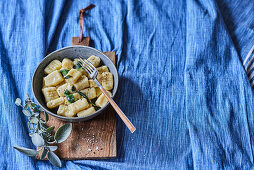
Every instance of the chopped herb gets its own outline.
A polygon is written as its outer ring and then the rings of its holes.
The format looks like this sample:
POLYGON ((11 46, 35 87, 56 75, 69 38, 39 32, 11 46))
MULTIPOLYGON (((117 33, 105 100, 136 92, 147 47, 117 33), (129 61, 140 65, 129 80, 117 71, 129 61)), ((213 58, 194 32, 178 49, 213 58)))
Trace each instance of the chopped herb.
POLYGON ((66 97, 68 101, 68 102, 73 103, 75 102, 75 98, 74 98, 73 94, 70 93, 69 90, 66 89, 64 92, 64 94, 66 97))
POLYGON ((81 96, 85 98, 89 101, 91 100, 86 96, 87 95, 79 91, 73 91, 79 93, 81 96))
POLYGON ((82 64, 79 60, 77 63, 77 64, 74 65, 74 69, 82 69, 82 64))
POLYGON ((71 75, 68 75, 64 77, 64 79, 68 79, 72 77, 71 75))
POLYGON ((65 77, 63 78, 66 79, 73 77, 71 75, 67 75, 70 70, 66 69, 62 69, 64 70, 60 70, 61 74, 65 77))
POLYGON ((88 103, 92 105, 95 109, 96 110, 100 109, 101 108, 97 106, 87 97, 88 96, 80 91, 77 91, 73 85, 71 90, 74 92, 78 93, 83 97, 87 99, 88 103))
POLYGON ((76 70, 80 71, 84 68, 81 68, 83 67, 79 68, 76 70))
POLYGON ((70 70, 66 69, 62 69, 64 70, 60 70, 61 74, 64 76, 66 76, 70 70))
POLYGON ((74 98, 73 94, 68 95, 66 96, 68 101, 68 102, 73 103, 75 102, 75 98, 74 98))
POLYGON ((92 105, 95 109, 96 111, 100 109, 102 107, 95 106, 97 105, 93 104, 92 105))
POLYGON ((75 85, 74 87, 73 85, 71 90, 74 92, 76 90, 75 85))
POLYGON ((64 94, 65 96, 71 94, 69 91, 69 90, 66 89, 64 92, 64 94))

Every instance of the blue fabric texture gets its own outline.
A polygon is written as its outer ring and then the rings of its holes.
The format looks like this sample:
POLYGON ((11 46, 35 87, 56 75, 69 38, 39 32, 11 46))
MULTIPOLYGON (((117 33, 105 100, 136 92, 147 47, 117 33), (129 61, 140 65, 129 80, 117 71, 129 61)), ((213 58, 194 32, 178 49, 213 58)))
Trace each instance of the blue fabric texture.
POLYGON ((79 9, 88 6, 91 2, 97 6, 85 15, 85 24, 84 35, 92 38, 94 47, 102 51, 116 51, 118 71, 120 78, 119 90, 115 100, 137 128, 135 133, 131 134, 119 118, 117 124, 117 158, 106 160, 93 160, 63 161, 63 169, 215 169, 254 168, 253 152, 254 142, 254 95, 242 63, 254 42, 254 3, 250 0, 240 1, 220 0, 152 1, 154 0, 126 1, 113 0, 109 1, 52 1, 40 0, 36 1, 16 0, 0 1, 0 83, 0 169, 57 169, 48 162, 35 160, 14 150, 11 146, 16 145, 32 148, 25 117, 19 108, 14 105, 14 101, 18 96, 24 101, 26 92, 33 98, 31 87, 31 81, 33 73, 40 61, 49 53, 57 49, 71 45, 71 37, 78 36, 80 30, 78 21, 79 9))

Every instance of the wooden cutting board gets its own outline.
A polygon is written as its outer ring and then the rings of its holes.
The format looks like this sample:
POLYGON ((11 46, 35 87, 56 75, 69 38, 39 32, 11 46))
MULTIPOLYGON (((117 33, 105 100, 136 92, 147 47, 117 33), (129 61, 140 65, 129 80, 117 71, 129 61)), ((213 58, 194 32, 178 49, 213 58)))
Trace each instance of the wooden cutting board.
MULTIPOLYGON (((64 143, 58 144, 58 148, 55 152, 61 159, 68 160, 95 159, 101 159, 112 158, 116 157, 116 116, 115 112, 110 105, 107 110, 106 110, 98 116, 88 121, 78 122, 72 123, 73 128, 71 133, 69 137, 64 143)), ((54 117, 49 115, 49 121, 47 122, 48 126, 55 126, 56 130, 66 122, 60 120, 54 117)), ((72 37, 72 45, 84 45, 89 46, 90 41, 90 37, 84 37, 81 43, 78 42, 79 37, 72 37)), ((108 56, 112 61, 115 64, 116 59, 115 52, 104 52, 104 54, 108 56)), ((40 154, 36 157, 39 159, 40 154)))

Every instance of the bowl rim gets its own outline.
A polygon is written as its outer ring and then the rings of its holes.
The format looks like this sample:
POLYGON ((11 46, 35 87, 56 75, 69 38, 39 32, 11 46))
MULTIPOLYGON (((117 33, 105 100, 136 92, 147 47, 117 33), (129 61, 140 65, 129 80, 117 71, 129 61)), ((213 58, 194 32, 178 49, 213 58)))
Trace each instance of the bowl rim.
POLYGON ((52 112, 47 108, 46 108, 38 101, 34 91, 34 87, 35 77, 36 73, 39 71, 38 68, 42 62, 46 60, 48 58, 54 53, 68 49, 73 48, 79 47, 84 48, 88 48, 97 52, 108 58, 111 63, 115 68, 116 72, 116 75, 114 75, 114 80, 116 77, 116 81, 117 80, 114 88, 117 89, 114 91, 116 92, 112 94, 112 98, 114 98, 116 94, 118 89, 119 79, 118 72, 115 64, 102 52, 92 47, 79 45, 72 45, 74 46, 69 46, 58 49, 50 53, 43 58, 37 66, 33 74, 32 81, 32 90, 34 97, 39 105, 43 108, 44 111, 57 118, 63 120, 72 122, 79 121, 84 121, 89 120, 97 116, 108 107, 110 103, 109 102, 104 106, 92 114, 89 115, 84 117, 68 117, 62 116, 52 112))

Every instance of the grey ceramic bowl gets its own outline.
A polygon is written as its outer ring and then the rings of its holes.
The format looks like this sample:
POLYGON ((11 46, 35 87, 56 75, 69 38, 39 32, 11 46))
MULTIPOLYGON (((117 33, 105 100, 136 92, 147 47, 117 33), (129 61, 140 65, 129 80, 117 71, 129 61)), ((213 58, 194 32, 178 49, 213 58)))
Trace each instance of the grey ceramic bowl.
POLYGON ((117 70, 115 66, 109 58, 101 52, 96 49, 90 47, 82 46, 69 46, 71 47, 66 47, 55 51, 46 56, 38 66, 35 71, 33 76, 32 83, 32 90, 35 97, 40 106, 51 115, 55 117, 63 120, 72 122, 83 121, 88 120, 98 115, 104 110, 105 110, 109 103, 94 113, 88 116, 80 118, 78 117, 66 117, 58 115, 57 115, 55 110, 48 109, 42 93, 43 77, 45 76, 44 71, 44 69, 52 60, 57 59, 61 61, 65 58, 74 59, 80 57, 88 58, 92 55, 95 55, 99 57, 104 65, 108 66, 108 67, 110 71, 114 76, 114 85, 112 93, 113 97, 115 96, 117 90, 118 84, 118 74, 117 70))

